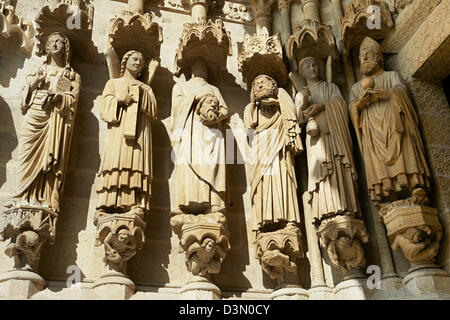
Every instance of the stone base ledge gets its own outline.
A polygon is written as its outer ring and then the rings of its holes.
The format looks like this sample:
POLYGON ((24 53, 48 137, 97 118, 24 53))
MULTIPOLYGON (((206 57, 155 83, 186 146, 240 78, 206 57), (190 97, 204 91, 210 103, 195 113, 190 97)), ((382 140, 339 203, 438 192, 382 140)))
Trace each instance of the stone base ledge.
POLYGON ((46 284, 45 280, 41 276, 34 272, 22 270, 12 270, 0 275, 0 298, 7 299, 21 299, 28 299, 35 294, 43 290, 46 284))

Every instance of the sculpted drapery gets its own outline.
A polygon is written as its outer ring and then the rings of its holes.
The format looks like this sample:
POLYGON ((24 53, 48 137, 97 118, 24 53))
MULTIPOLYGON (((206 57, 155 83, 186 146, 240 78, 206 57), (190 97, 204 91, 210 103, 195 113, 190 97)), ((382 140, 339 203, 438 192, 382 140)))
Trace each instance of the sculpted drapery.
POLYGON ((192 213, 223 212, 225 208, 226 175, 225 152, 224 122, 228 117, 228 108, 218 88, 210 84, 203 77, 192 77, 189 81, 178 83, 174 86, 172 94, 172 145, 176 156, 175 165, 177 192, 176 204, 178 213, 192 213))
POLYGON ((255 219, 253 228, 256 230, 268 223, 289 222, 300 223, 300 218, 297 197, 297 185, 294 166, 294 155, 303 150, 296 113, 295 106, 288 93, 283 88, 278 88, 275 80, 263 74, 255 79, 252 86, 252 101, 246 108, 244 114, 244 124, 247 129, 255 129, 251 134, 250 156, 251 170, 251 198, 255 219))
POLYGON ((74 119, 76 112, 81 80, 79 74, 70 67, 70 44, 68 38, 57 33, 53 33, 48 38, 46 47, 47 61, 26 77, 26 83, 22 95, 22 111, 25 115, 23 124, 19 135, 18 166, 16 171, 18 183, 14 198, 21 204, 42 206, 47 207, 56 212, 59 211, 59 197, 62 192, 67 164, 74 119))
POLYGON ((347 107, 339 89, 335 84, 323 81, 318 78, 318 64, 316 58, 308 57, 302 60, 299 65, 299 70, 307 81, 307 87, 306 92, 297 94, 296 103, 299 109, 304 109, 305 115, 314 119, 318 127, 318 132, 314 134, 308 133, 306 137, 306 145, 308 169, 308 202, 310 202, 313 218, 320 219, 337 214, 350 213, 358 216, 359 208, 357 198, 357 176, 354 165, 347 107))
POLYGON ((389 72, 383 70, 383 59, 380 46, 372 39, 366 38, 361 46, 360 55, 362 72, 366 75, 366 79, 370 78, 373 82, 369 87, 363 88, 364 79, 355 84, 352 88, 349 107, 352 121, 354 125, 364 160, 370 196, 372 200, 379 201, 404 189, 412 190, 419 187, 430 188, 429 178, 430 173, 426 162, 418 125, 418 119, 413 106, 406 87, 398 73, 394 71, 389 72))
POLYGON ((150 86, 137 79, 144 65, 144 56, 138 51, 128 51, 122 59, 122 77, 115 79, 111 79, 107 82, 102 95, 102 100, 100 108, 100 116, 108 125, 107 135, 100 168, 98 174, 97 192, 98 196, 97 209, 109 212, 125 212, 136 207, 148 211, 150 207, 152 172, 152 148, 151 121, 157 117, 157 103, 153 92, 150 86), (133 117, 136 117, 134 136, 126 136, 127 121, 133 122, 133 117), (137 112, 132 111, 133 104, 137 104, 137 112))

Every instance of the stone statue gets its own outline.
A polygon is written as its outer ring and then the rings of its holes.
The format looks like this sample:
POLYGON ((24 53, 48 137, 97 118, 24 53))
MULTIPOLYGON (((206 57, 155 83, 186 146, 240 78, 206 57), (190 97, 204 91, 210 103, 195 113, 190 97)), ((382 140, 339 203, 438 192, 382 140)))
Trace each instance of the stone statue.
POLYGON ((127 261, 131 259, 136 253, 137 246, 135 237, 131 234, 129 230, 125 229, 120 229, 117 234, 112 232, 107 235, 104 241, 105 251, 105 259, 113 264, 115 264, 119 267, 121 272, 126 273, 127 261))
POLYGON ((321 220, 333 215, 348 214, 357 217, 360 212, 357 197, 357 175, 355 169, 352 152, 352 143, 349 128, 347 107, 339 89, 335 84, 326 82, 319 79, 319 67, 317 59, 313 57, 306 57, 299 62, 299 71, 306 81, 308 86, 296 95, 296 104, 302 113, 299 120, 304 117, 307 121, 306 132, 306 146, 308 169, 308 200, 312 209, 312 217, 321 220))
POLYGON ((246 108, 244 114, 244 123, 247 129, 254 129, 250 150, 251 174, 251 198, 254 214, 255 230, 260 230, 267 224, 280 223, 285 225, 289 222, 300 223, 300 217, 297 196, 297 185, 294 167, 294 155, 302 151, 302 143, 300 137, 300 128, 298 124, 295 106, 288 93, 277 85, 276 81, 267 75, 260 75, 254 79, 251 92, 251 102, 246 108))
POLYGON ((41 239, 38 233, 32 230, 28 230, 23 232, 18 235, 15 242, 10 242, 5 252, 10 258, 14 257, 15 261, 15 268, 19 269, 32 270, 37 270, 39 262, 40 256, 40 251, 42 246, 45 242, 45 240, 41 239))
POLYGON ((216 243, 216 241, 210 238, 205 238, 200 245, 199 242, 193 242, 187 251, 185 255, 190 257, 187 260, 188 268, 192 273, 193 275, 197 275, 205 277, 209 274, 216 274, 220 272, 221 268, 222 261, 226 255, 225 249, 224 251, 221 246, 216 243))
POLYGON ((224 125, 229 116, 228 108, 218 88, 207 82, 207 69, 206 64, 201 58, 197 58, 192 65, 192 76, 188 81, 177 83, 174 87, 172 93, 172 144, 176 155, 175 168, 177 193, 176 202, 177 209, 172 214, 205 214, 219 212, 225 212, 225 198, 226 185, 224 125))
POLYGON ((430 187, 430 173, 425 158, 424 149, 420 135, 417 116, 405 85, 399 74, 394 71, 387 71, 383 69, 384 61, 380 45, 373 39, 366 37, 361 45, 359 57, 364 78, 352 87, 349 107, 351 116, 365 163, 368 187, 371 199, 376 203, 394 200, 404 191, 408 197, 413 190, 422 187, 426 189, 430 187))
POLYGON ((8 206, 13 207, 28 205, 47 208, 53 212, 59 212, 59 198, 63 188, 65 171, 67 166, 73 123, 76 112, 80 87, 80 76, 70 65, 70 56, 71 52, 69 39, 59 33, 52 33, 48 38, 46 45, 47 60, 27 77, 23 93, 21 109, 25 117, 19 136, 17 176, 18 184, 14 199, 8 206))
MULTIPOLYGON (((98 196, 97 210, 109 213, 121 213, 133 210, 148 212, 150 207, 152 172, 152 148, 151 121, 157 117, 157 104, 155 96, 150 86, 151 76, 146 84, 139 80, 145 64, 145 58, 141 52, 131 50, 124 55, 121 62, 121 78, 111 79, 107 82, 103 92, 100 113, 101 118, 108 123, 108 131, 100 168, 98 174, 97 192, 98 196)), ((149 75, 156 65, 152 61, 149 65, 149 75)))

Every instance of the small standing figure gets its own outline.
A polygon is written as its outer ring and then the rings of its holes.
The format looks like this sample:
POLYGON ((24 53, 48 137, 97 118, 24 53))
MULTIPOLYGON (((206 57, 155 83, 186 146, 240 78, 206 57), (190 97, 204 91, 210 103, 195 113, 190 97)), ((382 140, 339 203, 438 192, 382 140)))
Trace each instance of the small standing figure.
POLYGON ((18 184, 14 199, 8 206, 28 205, 47 208, 56 213, 59 209, 59 198, 63 188, 64 177, 67 165, 74 120, 76 112, 80 87, 80 76, 70 65, 70 46, 69 39, 59 33, 52 33, 48 38, 46 45, 47 60, 27 77, 23 92, 22 111, 25 116, 19 136, 17 176, 18 184))
POLYGON ((403 198, 412 195, 414 190, 418 188, 429 188, 430 173, 425 159, 425 155, 418 125, 418 119, 405 85, 397 72, 383 70, 384 62, 380 44, 367 36, 361 44, 360 55, 361 70, 366 78, 353 85, 349 105, 351 118, 354 125, 364 160, 370 197, 376 203, 395 200, 399 197, 403 198))
MULTIPOLYGON (((100 168, 98 173, 99 177, 97 187, 98 200, 97 209, 109 213, 123 213, 135 209, 139 211, 148 212, 150 208, 152 173, 152 148, 151 121, 157 117, 157 104, 155 96, 149 84, 153 78, 150 76, 147 84, 139 80, 145 65, 145 58, 142 53, 133 50, 127 52, 123 57, 121 63, 121 78, 111 79, 107 82, 103 92, 100 113, 101 118, 108 123, 108 131, 100 168)), ((158 63, 155 60, 149 64, 149 74, 153 75, 158 63)))
POLYGON ((283 228, 288 222, 300 223, 300 215, 297 197, 297 185, 294 167, 294 155, 303 150, 294 102, 286 91, 278 86, 275 80, 266 75, 260 75, 253 81, 251 93, 251 102, 246 108, 244 114, 244 123, 247 129, 254 129, 250 150, 251 174, 251 200, 253 208, 255 223, 254 230, 260 230, 268 224, 281 223, 283 228))

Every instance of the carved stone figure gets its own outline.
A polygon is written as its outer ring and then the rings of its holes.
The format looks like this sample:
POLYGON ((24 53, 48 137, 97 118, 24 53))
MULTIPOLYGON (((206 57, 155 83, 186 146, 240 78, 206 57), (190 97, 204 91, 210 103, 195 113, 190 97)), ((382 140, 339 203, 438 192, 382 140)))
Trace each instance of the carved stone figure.
MULTIPOLYGON (((152 172, 152 148, 151 121, 157 117, 157 104, 154 93, 149 85, 151 77, 146 84, 138 79, 144 70, 145 60, 143 54, 137 51, 131 50, 124 55, 121 62, 121 78, 111 79, 107 82, 103 92, 100 113, 101 118, 108 123, 108 131, 100 168, 98 174, 97 192, 98 196, 97 210, 112 213, 127 212, 134 209, 148 212, 150 207, 152 172)), ((155 68, 155 63, 149 63, 149 69, 155 68)))
POLYGON ((354 125, 365 164, 368 186, 371 199, 375 202, 386 200, 394 200, 404 192, 409 196, 415 188, 423 187, 427 189, 430 185, 429 181, 430 173, 425 158, 424 149, 420 135, 417 116, 413 106, 406 87, 398 73, 394 71, 384 71, 383 66, 383 57, 380 45, 371 38, 366 37, 361 45, 360 52, 361 71, 366 78, 353 85, 350 100, 350 114, 354 125))
MULTIPOLYGON (((307 200, 311 208, 311 218, 315 220, 315 224, 320 231, 319 234, 333 264, 345 272, 351 267, 357 269, 363 268, 365 262, 363 250, 361 246, 362 237, 353 239, 353 234, 348 233, 345 227, 339 229, 342 234, 334 236, 332 240, 326 232, 334 231, 337 227, 333 226, 326 227, 327 224, 335 224, 333 217, 340 215, 348 216, 348 231, 353 223, 352 218, 359 219, 361 215, 357 197, 357 177, 352 152, 352 143, 349 129, 347 107, 338 87, 332 83, 328 83, 319 79, 319 64, 317 59, 313 57, 306 57, 299 62, 299 71, 308 84, 301 92, 297 93, 296 104, 299 110, 299 121, 305 118, 307 122, 306 129, 306 146, 308 169, 308 183, 307 200)), ((360 230, 363 235, 367 234, 363 222, 360 230)))
POLYGON ((70 145, 74 120, 76 112, 80 87, 80 76, 70 65, 70 44, 68 38, 58 33, 53 33, 48 38, 46 47, 47 57, 46 61, 27 77, 26 84, 23 90, 22 111, 25 116, 19 138, 17 176, 18 183, 14 199, 8 206, 17 207, 23 205, 37 206, 47 208, 54 212, 59 212, 59 197, 62 192, 70 145))
POLYGON ((338 87, 332 83, 328 83, 319 79, 319 65, 317 59, 313 57, 306 57, 299 62, 299 70, 307 82, 307 86, 296 97, 296 104, 303 114, 299 116, 300 122, 303 117, 307 118, 306 134, 306 147, 308 166, 308 191, 313 217, 320 220, 334 215, 347 214, 358 217, 360 213, 357 197, 357 176, 352 154, 352 144, 349 129, 347 107, 338 87))
POLYGON ((244 114, 244 123, 247 129, 254 129, 250 150, 251 174, 251 198, 255 219, 255 230, 262 228, 267 223, 285 223, 289 222, 300 223, 300 217, 297 196, 297 185, 294 168, 294 155, 302 151, 303 146, 300 137, 300 128, 297 121, 297 117, 294 103, 286 91, 278 86, 274 79, 265 75, 259 75, 253 82, 251 96, 251 102, 246 108, 244 114))
POLYGON ((176 155, 175 168, 177 192, 176 203, 177 208, 172 214, 195 214, 217 212, 225 212, 225 204, 224 199, 226 188, 225 153, 224 125, 229 116, 228 108, 218 88, 207 82, 207 72, 206 63, 198 57, 192 66, 192 76, 189 81, 177 83, 174 87, 172 93, 172 144, 176 155))
POLYGON ((110 262, 118 265, 123 273, 126 273, 126 265, 127 261, 133 257, 136 253, 136 241, 135 237, 131 234, 129 230, 125 229, 121 229, 117 234, 112 232, 108 234, 104 241, 105 251, 105 259, 110 262))
POLYGON ((31 230, 22 232, 18 235, 15 242, 9 243, 5 252, 10 258, 14 257, 15 261, 15 268, 28 270, 37 270, 40 257, 40 250, 45 241, 46 240, 40 239, 39 234, 31 230))
POLYGON ((210 238, 204 238, 200 246, 199 242, 193 242, 187 251, 185 256, 189 256, 188 263, 188 268, 192 273, 193 275, 197 275, 205 277, 209 274, 215 274, 219 273, 221 269, 222 259, 226 256, 226 252, 222 248, 221 246, 216 244, 214 240, 210 238))

